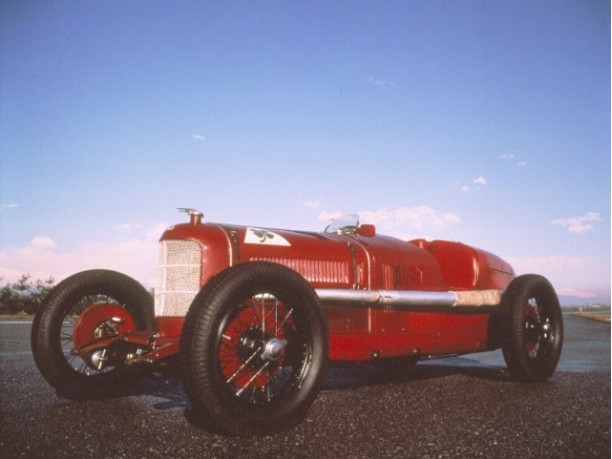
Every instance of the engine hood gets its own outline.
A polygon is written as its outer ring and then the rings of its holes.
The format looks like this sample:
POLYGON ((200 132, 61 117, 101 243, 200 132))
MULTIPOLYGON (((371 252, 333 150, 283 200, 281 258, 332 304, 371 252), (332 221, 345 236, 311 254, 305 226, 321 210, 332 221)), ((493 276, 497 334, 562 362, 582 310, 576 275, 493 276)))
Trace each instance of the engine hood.
POLYGON ((177 225, 168 229, 160 240, 197 240, 201 247, 202 275, 202 285, 218 272, 234 264, 252 261, 268 261, 288 266, 301 274, 316 288, 370 289, 375 288, 390 289, 445 290, 437 260, 430 252, 410 243, 384 236, 372 234, 367 235, 335 233, 321 233, 210 223, 177 225))

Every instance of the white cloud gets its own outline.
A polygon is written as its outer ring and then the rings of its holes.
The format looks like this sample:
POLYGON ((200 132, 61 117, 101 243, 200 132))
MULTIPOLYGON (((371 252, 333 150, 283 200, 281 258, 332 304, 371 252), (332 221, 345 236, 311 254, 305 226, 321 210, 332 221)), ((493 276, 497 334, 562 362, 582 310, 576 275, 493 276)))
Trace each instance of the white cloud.
POLYGON ((527 166, 527 162, 523 160, 516 160, 516 158, 515 154, 509 153, 505 154, 503 154, 499 156, 499 160, 508 162, 518 167, 523 167, 527 166))
POLYGON ((163 233, 169 226, 168 224, 160 222, 151 225, 144 230, 144 240, 148 242, 158 242, 160 237, 163 233))
POLYGON ((576 217, 561 218, 551 221, 552 224, 566 228, 570 233, 574 234, 578 234, 582 233, 587 232, 593 229, 592 223, 595 222, 600 221, 600 217, 599 213, 595 212, 588 212, 582 216, 576 217))
POLYGON ((126 223, 115 226, 114 229, 116 230, 123 233, 128 233, 133 231, 136 230, 142 229, 142 225, 138 223, 126 223))
POLYGON ((206 139, 206 137, 204 135, 196 133, 195 133, 191 135, 192 139, 199 141, 205 141, 206 139))
POLYGON ((315 199, 317 200, 308 200, 303 204, 307 207, 312 208, 317 208, 321 206, 321 200, 319 199, 315 199))
MULTIPOLYGON (((474 179, 473 179, 471 183, 475 185, 474 190, 478 190, 483 186, 487 185, 487 180, 482 176, 480 176, 474 179)), ((463 192, 469 192, 473 189, 468 185, 461 185, 459 182, 460 190, 463 192)))
POLYGON ((332 220, 336 219, 344 215, 345 215, 345 213, 339 210, 330 212, 331 211, 322 210, 319 214, 318 218, 321 220, 328 222, 332 220))
POLYGON ((159 222, 150 224, 148 226, 138 222, 129 222, 114 227, 114 229, 125 236, 142 239, 148 241, 157 241, 168 226, 166 223, 159 222))
POLYGON ((11 249, 7 251, 0 251, 0 276, 7 282, 14 282, 23 274, 29 274, 34 278, 43 279, 53 276, 56 280, 60 280, 80 271, 99 268, 112 269, 126 273, 149 286, 153 286, 154 282, 157 244, 152 242, 139 240, 130 240, 118 242, 89 242, 81 244, 74 251, 48 250, 31 246, 11 249))
POLYGON ((18 208, 20 207, 20 205, 16 203, 10 203, 8 204, 4 204, 0 205, 0 210, 6 210, 18 208))
MULTIPOLYGON (((404 235, 411 231, 432 231, 439 232, 449 227, 460 223, 461 219, 455 214, 448 212, 442 212, 427 206, 415 206, 411 207, 402 207, 392 210, 384 208, 376 210, 367 210, 359 212, 360 222, 365 223, 374 224, 388 234, 398 235, 399 234, 404 235)), ((337 218, 344 213, 340 211, 332 212, 322 211, 318 217, 325 220, 332 218, 337 218)))
POLYGON ((46 237, 39 236, 32 239, 31 244, 30 244, 32 248, 40 250, 51 250, 56 248, 56 244, 54 240, 50 238, 46 237))
POLYGON ((78 272, 88 269, 113 269, 133 277, 148 287, 154 287, 158 247, 158 239, 168 226, 160 222, 148 226, 133 223, 118 226, 115 239, 108 241, 87 241, 77 245, 74 250, 62 250, 53 239, 42 236, 36 237, 26 246, 0 251, 0 276, 6 282, 14 282, 23 274, 29 274, 36 279, 47 279, 50 275, 58 281, 78 272))
POLYGON ((387 79, 376 77, 372 75, 370 75, 368 79, 369 83, 375 86, 393 86, 396 84, 392 81, 387 79))

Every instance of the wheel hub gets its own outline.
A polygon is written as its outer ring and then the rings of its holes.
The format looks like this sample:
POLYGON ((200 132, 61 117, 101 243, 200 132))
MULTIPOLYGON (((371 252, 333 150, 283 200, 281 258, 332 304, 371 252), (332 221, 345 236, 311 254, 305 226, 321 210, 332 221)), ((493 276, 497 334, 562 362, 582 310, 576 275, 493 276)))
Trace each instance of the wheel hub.
POLYGON ((541 333, 541 327, 540 323, 536 320, 529 318, 525 323, 525 335, 527 339, 531 344, 537 342, 540 337, 541 333))
POLYGON ((108 359, 107 354, 106 356, 107 350, 103 349, 92 353, 90 359, 91 364, 95 369, 99 371, 103 369, 108 359))
POLYGON ((251 328, 242 334, 239 341, 238 354, 242 362, 246 362, 252 360, 252 356, 257 353, 259 349, 262 349, 264 345, 265 339, 262 338, 260 329, 251 328))
POLYGON ((267 333, 262 334, 261 328, 251 328, 244 333, 241 337, 238 352, 242 362, 248 362, 251 366, 259 368, 264 362, 276 362, 282 357, 283 351, 288 341, 279 339, 267 333))
POLYGON ((262 355, 262 359, 270 361, 275 361, 279 359, 282 355, 282 351, 287 344, 287 340, 280 340, 276 338, 270 338, 266 343, 264 347, 264 351, 262 355))

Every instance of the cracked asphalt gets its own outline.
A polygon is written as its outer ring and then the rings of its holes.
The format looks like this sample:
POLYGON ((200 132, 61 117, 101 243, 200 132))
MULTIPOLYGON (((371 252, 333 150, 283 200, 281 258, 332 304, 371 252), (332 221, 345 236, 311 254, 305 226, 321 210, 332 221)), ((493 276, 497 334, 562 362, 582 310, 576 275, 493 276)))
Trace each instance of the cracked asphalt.
POLYGON ((178 379, 147 380, 131 395, 107 400, 76 402, 59 398, 38 372, 33 361, 29 341, 31 321, 0 320, 0 456, 4 458, 108 458, 193 458, 197 457, 226 458, 331 458, 408 457, 433 458, 476 457, 533 458, 610 458, 610 325, 566 315, 564 348, 558 370, 549 381, 541 384, 523 384, 509 380, 500 351, 470 355, 420 363, 412 370, 400 373, 366 365, 334 367, 327 372, 326 384, 304 422, 288 432, 275 436, 246 438, 228 437, 190 422, 189 403, 178 379))

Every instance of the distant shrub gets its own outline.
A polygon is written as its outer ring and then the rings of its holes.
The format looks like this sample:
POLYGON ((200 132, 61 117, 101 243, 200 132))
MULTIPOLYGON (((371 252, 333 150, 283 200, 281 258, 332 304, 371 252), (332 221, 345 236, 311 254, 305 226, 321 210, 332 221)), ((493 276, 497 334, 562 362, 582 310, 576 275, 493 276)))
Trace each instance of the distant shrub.
POLYGON ((34 314, 42 302, 44 298, 55 285, 55 281, 52 276, 44 280, 37 279, 33 280, 29 274, 24 274, 16 283, 4 283, 2 278, 0 278, 0 314, 34 314))

